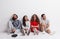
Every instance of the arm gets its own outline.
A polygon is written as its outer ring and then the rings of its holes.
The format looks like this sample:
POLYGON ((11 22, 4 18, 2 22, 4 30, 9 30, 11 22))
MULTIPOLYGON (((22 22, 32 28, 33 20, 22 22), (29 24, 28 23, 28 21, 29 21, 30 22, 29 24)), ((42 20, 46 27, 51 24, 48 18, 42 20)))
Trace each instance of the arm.
POLYGON ((20 20, 19 22, 18 29, 22 29, 22 24, 20 20))
POLYGON ((46 27, 47 25, 47 29, 50 25, 49 21, 47 21, 47 24, 46 27))
POLYGON ((25 29, 27 28, 22 25, 22 28, 25 29))
POLYGON ((30 29, 30 21, 29 20, 26 24, 28 27, 25 28, 30 29))
POLYGON ((15 26, 14 28, 11 21, 9 21, 8 25, 9 29, 8 29, 10 33, 12 30, 15 31, 15 26))
POLYGON ((47 29, 49 26, 49 22, 47 25, 47 29))
POLYGON ((32 25, 33 28, 38 27, 39 27, 39 23, 37 26, 34 26, 32 25))

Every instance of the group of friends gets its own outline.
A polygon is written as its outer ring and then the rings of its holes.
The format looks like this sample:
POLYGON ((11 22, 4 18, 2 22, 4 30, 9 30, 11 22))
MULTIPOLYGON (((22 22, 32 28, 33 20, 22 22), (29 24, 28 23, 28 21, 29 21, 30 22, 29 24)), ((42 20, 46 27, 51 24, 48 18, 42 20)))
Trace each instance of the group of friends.
POLYGON ((41 32, 43 33, 44 31, 49 34, 51 33, 50 29, 49 28, 50 24, 49 26, 49 20, 47 19, 45 14, 41 14, 41 18, 39 20, 39 16, 38 18, 37 14, 34 14, 32 15, 30 20, 29 20, 27 15, 24 15, 22 19, 22 20, 21 22, 18 18, 18 15, 17 14, 13 14, 11 19, 9 21, 9 25, 8 23, 9 27, 8 31, 11 33, 15 33, 17 29, 18 30, 22 33, 22 35, 28 34, 27 35, 31 34, 30 33, 31 31, 34 35, 38 35, 40 31, 41 32))

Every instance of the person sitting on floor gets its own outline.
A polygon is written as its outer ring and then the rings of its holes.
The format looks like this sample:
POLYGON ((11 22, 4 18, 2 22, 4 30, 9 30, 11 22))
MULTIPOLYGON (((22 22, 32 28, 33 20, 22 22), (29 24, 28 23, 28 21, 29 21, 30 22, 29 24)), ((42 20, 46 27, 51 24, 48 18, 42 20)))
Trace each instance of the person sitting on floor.
POLYGON ((18 16, 15 14, 14 13, 12 17, 9 21, 9 25, 8 23, 9 27, 9 31, 10 33, 14 33, 18 30, 20 32, 22 28, 22 25, 20 20, 18 20, 18 16))

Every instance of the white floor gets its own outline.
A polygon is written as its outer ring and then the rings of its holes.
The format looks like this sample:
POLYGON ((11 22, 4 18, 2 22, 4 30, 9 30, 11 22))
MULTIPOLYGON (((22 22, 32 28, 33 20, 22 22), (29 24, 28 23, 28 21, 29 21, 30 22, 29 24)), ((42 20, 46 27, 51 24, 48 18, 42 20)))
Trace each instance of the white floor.
POLYGON ((29 33, 31 34, 29 36, 25 35, 27 36, 21 36, 19 33, 18 36, 14 38, 10 36, 12 35, 10 33, 9 35, 6 33, 0 33, 0 39, 60 39, 60 33, 59 35, 60 32, 54 32, 56 33, 52 35, 48 35, 47 33, 44 34, 40 32, 39 35, 33 35, 33 33, 29 33))

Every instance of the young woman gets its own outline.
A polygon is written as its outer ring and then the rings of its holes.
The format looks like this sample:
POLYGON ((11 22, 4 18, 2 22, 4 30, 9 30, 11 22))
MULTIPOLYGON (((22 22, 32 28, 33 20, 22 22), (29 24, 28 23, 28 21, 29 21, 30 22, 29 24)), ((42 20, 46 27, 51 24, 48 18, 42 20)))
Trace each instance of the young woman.
POLYGON ((32 14, 31 20, 30 24, 31 22, 31 31, 34 32, 34 36, 36 33, 38 36, 38 33, 40 22, 38 17, 35 13, 33 16, 32 14))
POLYGON ((23 21, 23 27, 22 25, 23 31, 23 33, 29 35, 30 31, 30 22, 27 16, 25 15, 23 18, 22 23, 23 21))

